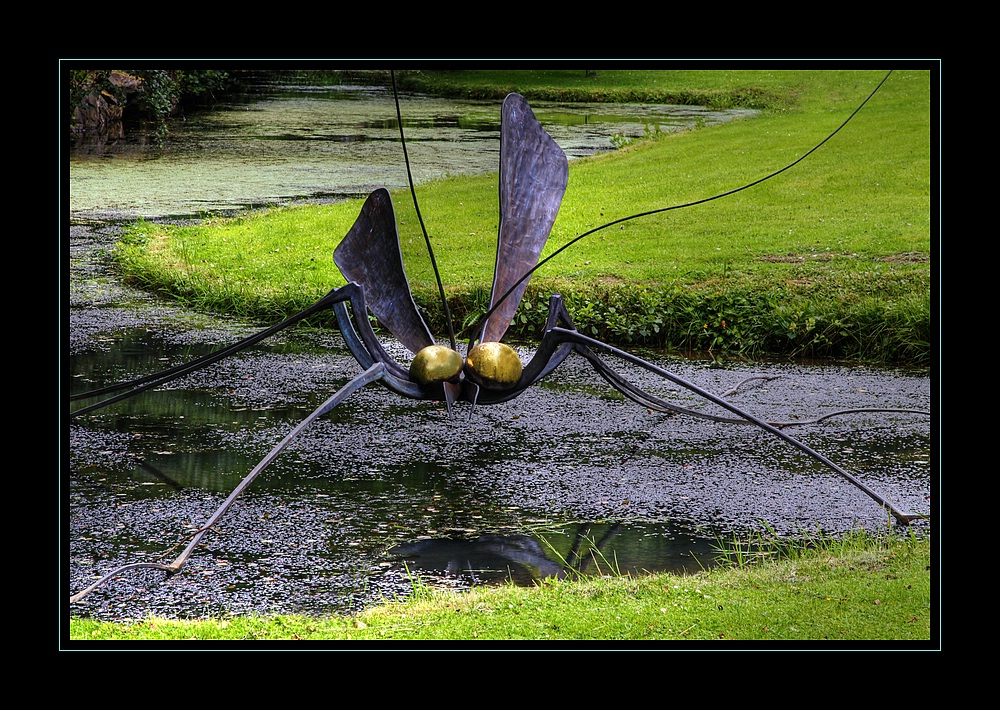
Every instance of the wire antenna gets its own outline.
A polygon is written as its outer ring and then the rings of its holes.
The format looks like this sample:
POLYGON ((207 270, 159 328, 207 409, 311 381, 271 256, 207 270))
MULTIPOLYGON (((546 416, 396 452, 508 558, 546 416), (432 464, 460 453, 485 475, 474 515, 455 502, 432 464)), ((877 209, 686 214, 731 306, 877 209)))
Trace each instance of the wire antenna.
POLYGON ((428 233, 425 227, 419 207, 409 162, 402 121, 394 70, 390 70, 390 72, 398 124, 409 186, 416 214, 427 248, 438 288, 448 328, 448 334, 452 350, 457 350, 456 338, 450 310, 428 233))
POLYGON ((520 284, 527 279, 537 270, 549 261, 574 244, 589 235, 620 223, 660 213, 694 206, 732 195, 760 184, 792 168, 821 147, 847 125, 868 102, 888 79, 892 73, 891 69, 869 95, 839 126, 818 144, 795 160, 784 167, 754 181, 737 188, 709 197, 686 203, 647 211, 617 219, 578 235, 543 259, 516 281, 474 325, 462 331, 462 333, 473 332, 479 329, 520 284))

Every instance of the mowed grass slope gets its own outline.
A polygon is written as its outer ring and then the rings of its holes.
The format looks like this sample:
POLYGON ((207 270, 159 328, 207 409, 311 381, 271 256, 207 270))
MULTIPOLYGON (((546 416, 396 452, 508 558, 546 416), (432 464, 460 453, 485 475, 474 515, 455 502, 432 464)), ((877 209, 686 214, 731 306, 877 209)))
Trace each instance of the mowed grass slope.
MULTIPOLYGON (((929 362, 932 228, 931 79, 929 71, 895 71, 847 126, 798 165, 765 182, 720 199, 622 222, 581 239, 535 273, 510 337, 538 339, 551 292, 563 293, 580 330, 614 342, 759 355, 813 354, 921 364, 929 362)), ((793 163, 835 131, 885 77, 884 71, 638 72, 651 93, 668 84, 678 96, 704 95, 716 102, 764 106, 759 116, 639 141, 613 153, 571 162, 568 188, 543 258, 588 230, 635 214, 695 202, 747 185, 793 163)), ((183 228, 137 225, 121 251, 121 264, 131 280, 217 310, 271 321, 299 310, 344 281, 332 261, 332 250, 359 215, 361 202, 279 209, 183 228)), ((498 203, 496 174, 445 179, 417 187, 417 196, 458 326, 470 323, 485 308, 495 259, 498 203)), ((446 331, 430 263, 409 193, 394 195, 404 260, 415 297, 436 333, 446 331)), ((565 94, 565 86, 545 85, 552 73, 520 72, 488 90, 521 89, 529 100, 565 94)), ((581 72, 565 72, 557 76, 578 85, 575 95, 614 96, 615 71, 588 78, 581 72)), ((492 72, 442 74, 450 82, 497 82, 492 72)), ((419 77, 430 87, 436 77, 423 72, 419 77)))

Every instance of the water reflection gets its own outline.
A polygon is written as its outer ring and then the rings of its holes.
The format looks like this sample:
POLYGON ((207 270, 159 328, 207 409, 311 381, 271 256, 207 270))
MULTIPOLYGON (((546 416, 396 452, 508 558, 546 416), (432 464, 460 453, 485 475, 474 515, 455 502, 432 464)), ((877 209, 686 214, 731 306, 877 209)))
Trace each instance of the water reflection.
POLYGON ((720 547, 706 538, 683 533, 674 527, 660 524, 640 526, 619 523, 575 524, 530 535, 483 535, 471 538, 441 538, 420 540, 399 545, 388 552, 393 558, 423 578, 451 584, 460 583, 472 585, 510 582, 528 587, 550 577, 559 578, 593 575, 639 574, 653 570, 684 574, 715 566, 720 558, 720 547))

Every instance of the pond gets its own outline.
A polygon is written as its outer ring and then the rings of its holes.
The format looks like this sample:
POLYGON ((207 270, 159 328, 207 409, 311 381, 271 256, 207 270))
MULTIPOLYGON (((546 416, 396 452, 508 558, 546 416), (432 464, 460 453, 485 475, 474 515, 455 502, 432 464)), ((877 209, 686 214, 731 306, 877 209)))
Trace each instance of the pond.
MULTIPOLYGON (((404 399, 377 386, 368 386, 306 430, 220 521, 179 575, 136 570, 112 581, 73 607, 73 613, 109 619, 286 612, 343 613, 410 593, 415 578, 456 588, 510 579, 525 585, 549 574, 691 571, 714 564, 717 546, 759 535, 838 534, 860 526, 877 531, 888 525, 884 511, 856 488, 777 439, 755 428, 658 415, 615 396, 587 364, 570 358, 545 382, 506 404, 457 409, 450 418, 439 404, 404 399)), ((266 203, 332 199, 369 190, 371 166, 353 173, 335 151, 349 142, 375 153, 394 141, 384 130, 384 87, 317 87, 277 86, 262 98, 192 120, 161 152, 124 151, 74 157, 71 164, 69 334, 64 351, 67 395, 147 374, 227 344, 261 326, 192 313, 121 286, 106 265, 118 221, 139 216, 174 219, 266 203)), ((188 534, 205 521, 244 475, 298 422, 360 370, 336 332, 291 329, 235 358, 83 417, 66 426, 63 503, 67 508, 69 554, 62 567, 70 594, 121 564, 154 560, 170 563, 188 534)), ((730 399, 766 419, 790 420, 851 407, 930 409, 930 383, 927 374, 831 365, 716 363, 642 353, 662 366, 713 392, 726 392, 752 376, 778 377, 746 384, 730 399)), ((867 412, 788 431, 852 471, 903 508, 922 513, 930 511, 930 428, 927 417, 867 412)), ((441 147, 470 140, 491 143, 486 107, 405 96, 408 104, 427 102, 423 141, 441 147)), ((707 406, 688 391, 640 371, 627 373, 640 385, 684 407, 707 406)))
MULTIPOLYGON (((311 86, 299 83, 261 85, 241 101, 219 105, 214 111, 190 115, 175 131, 167 145, 159 150, 125 144, 75 151, 70 157, 69 214, 78 219, 109 212, 126 217, 156 218, 194 216, 304 200, 312 202, 367 196, 375 187, 400 188, 408 185, 391 88, 374 85, 311 86)), ((499 101, 456 100, 401 93, 400 102, 412 175, 417 184, 445 176, 497 171, 499 150, 499 101)), ((666 131, 700 125, 709 125, 756 113, 748 110, 717 111, 687 106, 534 102, 533 111, 571 159, 613 149, 612 136, 641 137, 649 130, 666 131)))

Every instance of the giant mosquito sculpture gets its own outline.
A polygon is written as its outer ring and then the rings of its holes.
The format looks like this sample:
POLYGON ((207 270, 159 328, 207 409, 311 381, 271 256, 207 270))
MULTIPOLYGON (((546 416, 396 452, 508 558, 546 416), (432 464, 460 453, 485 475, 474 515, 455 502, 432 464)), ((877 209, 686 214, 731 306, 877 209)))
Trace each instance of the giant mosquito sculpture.
MULTIPOLYGON (((500 221, 495 271, 489 309, 474 327, 464 358, 450 326, 448 346, 437 344, 414 303, 403 266, 392 201, 385 188, 370 193, 354 225, 334 251, 334 260, 348 284, 332 291, 305 310, 253 336, 194 361, 129 382, 77 395, 73 399, 91 398, 132 387, 126 392, 74 411, 70 416, 79 416, 208 365, 237 352, 322 309, 332 306, 347 346, 365 369, 291 430, 238 485, 171 564, 141 563, 120 567, 70 598, 75 603, 112 577, 132 568, 154 568, 172 574, 179 571, 200 541, 237 498, 272 461, 309 423, 335 408, 363 386, 376 382, 407 398, 444 401, 450 414, 455 403, 494 404, 513 399, 557 368, 572 352, 585 358, 608 384, 630 399, 654 411, 679 413, 725 422, 757 425, 816 459, 866 493, 903 525, 923 516, 903 511, 843 468, 781 430, 794 422, 769 423, 656 365, 578 332, 559 295, 551 296, 545 332, 532 359, 525 365, 502 339, 514 315, 531 275, 543 264, 583 237, 619 222, 714 200, 754 186, 794 166, 841 130, 888 79, 888 74, 865 101, 824 141, 786 167, 745 186, 702 200, 626 217, 581 234, 539 262, 539 257, 557 214, 567 184, 568 166, 565 154, 536 119, 524 97, 510 94, 502 107, 499 186, 500 221), (736 415, 732 419, 676 406, 636 387, 610 367, 600 355, 615 357, 688 389, 736 415), (414 356, 408 368, 388 355, 369 323, 368 311, 414 356)), ((424 234, 449 324, 450 314, 426 229, 424 234)), ((423 222, 410 179, 411 190, 422 229, 423 222)), ((917 410, 844 410, 849 411, 904 411, 927 415, 917 410)), ((399 121, 404 157, 406 149, 401 117, 399 121)))

